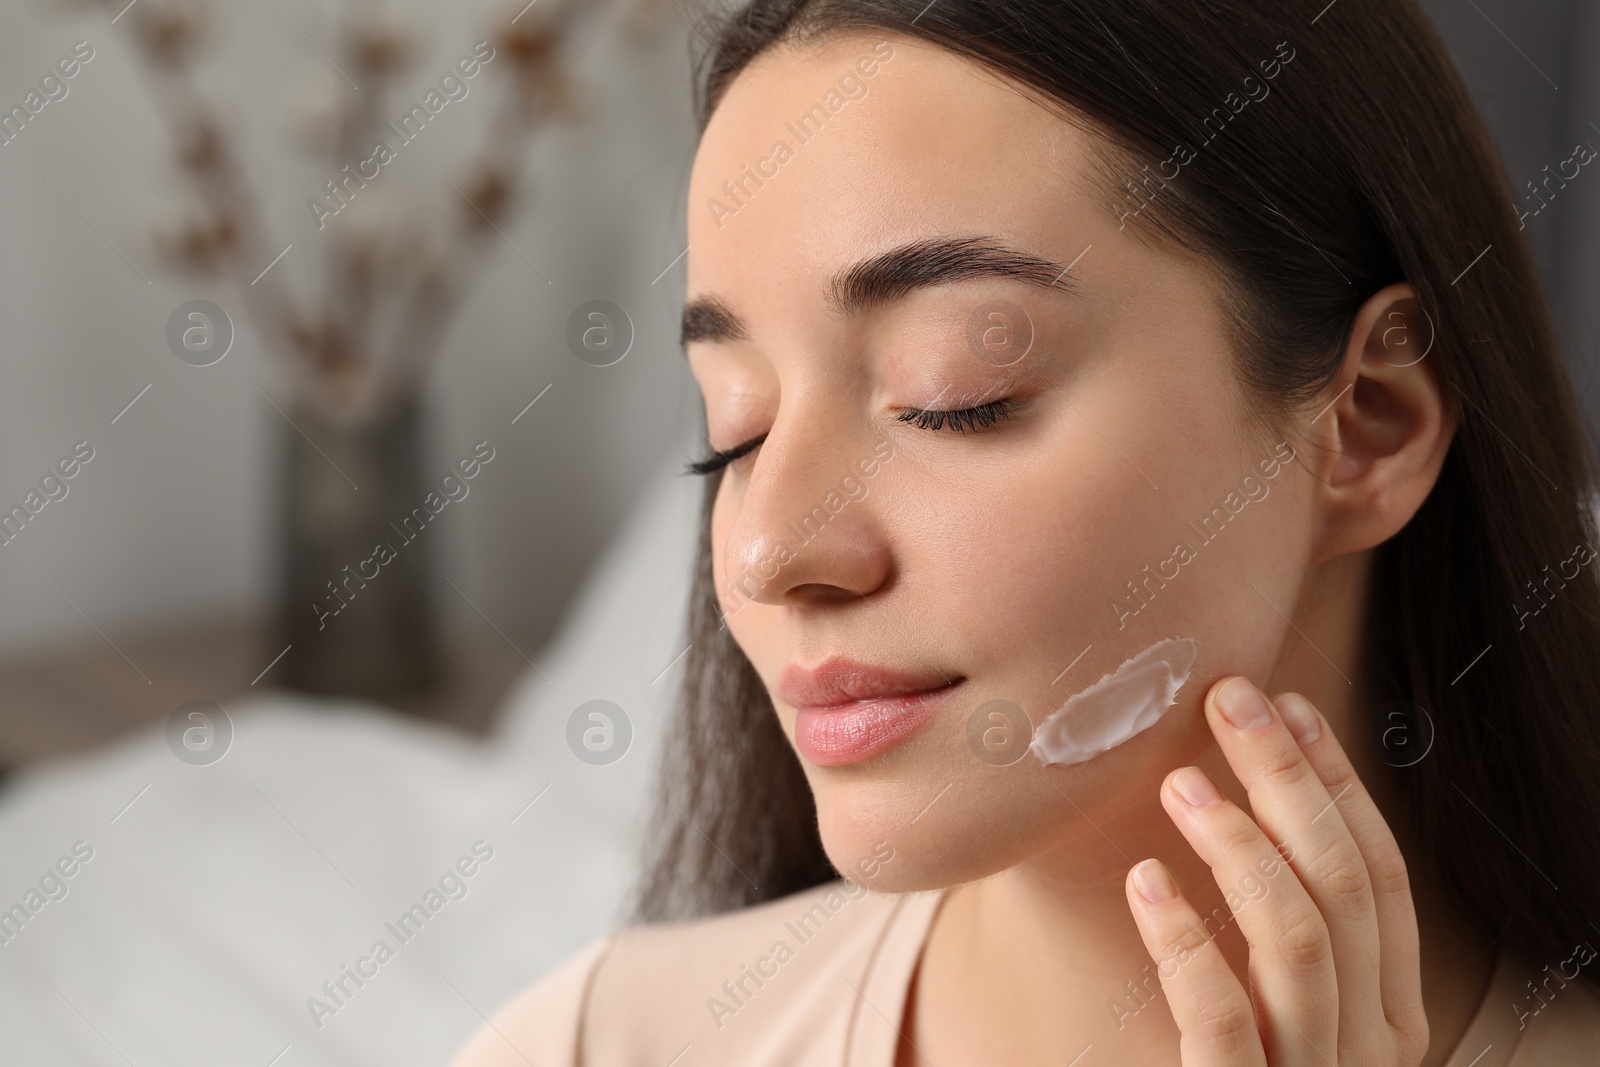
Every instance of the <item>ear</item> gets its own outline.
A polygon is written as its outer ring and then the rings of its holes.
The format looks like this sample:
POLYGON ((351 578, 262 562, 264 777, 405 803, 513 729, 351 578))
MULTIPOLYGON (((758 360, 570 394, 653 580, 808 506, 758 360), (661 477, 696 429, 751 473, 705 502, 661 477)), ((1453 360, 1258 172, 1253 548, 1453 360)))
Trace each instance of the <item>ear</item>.
POLYGON ((1318 563, 1375 546, 1397 533, 1418 510, 1435 484, 1456 427, 1456 406, 1446 397, 1436 372, 1435 328, 1407 282, 1380 289, 1362 307, 1356 316, 1339 375, 1308 411, 1308 463, 1319 484, 1314 488, 1323 518, 1322 533, 1314 557, 1318 563))

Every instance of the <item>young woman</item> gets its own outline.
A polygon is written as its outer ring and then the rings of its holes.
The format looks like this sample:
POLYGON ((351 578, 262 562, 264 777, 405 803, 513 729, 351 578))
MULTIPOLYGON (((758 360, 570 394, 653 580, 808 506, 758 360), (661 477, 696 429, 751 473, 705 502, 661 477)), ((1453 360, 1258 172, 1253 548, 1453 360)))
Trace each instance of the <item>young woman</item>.
POLYGON ((1598 1062, 1600 590, 1592 570, 1594 466, 1504 175, 1438 39, 1410 0, 756 0, 725 19, 707 47, 700 144, 690 184, 685 351, 706 403, 709 477, 686 681, 638 925, 596 942, 502 1010, 458 1064, 847 1064, 853 1067, 996 1064, 1544 1065, 1598 1062))

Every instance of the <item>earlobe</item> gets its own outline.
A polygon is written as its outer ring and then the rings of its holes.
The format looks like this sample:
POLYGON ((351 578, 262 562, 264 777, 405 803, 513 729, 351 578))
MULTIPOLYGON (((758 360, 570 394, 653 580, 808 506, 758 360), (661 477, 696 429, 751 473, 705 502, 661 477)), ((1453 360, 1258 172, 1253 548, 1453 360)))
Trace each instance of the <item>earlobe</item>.
POLYGON ((1408 283, 1397 283, 1375 293, 1360 309, 1353 324, 1340 373, 1329 387, 1308 430, 1319 487, 1317 491, 1325 518, 1324 534, 1318 555, 1323 560, 1373 547, 1397 533, 1422 504, 1434 485, 1456 427, 1456 408, 1439 374, 1434 325, 1408 283))

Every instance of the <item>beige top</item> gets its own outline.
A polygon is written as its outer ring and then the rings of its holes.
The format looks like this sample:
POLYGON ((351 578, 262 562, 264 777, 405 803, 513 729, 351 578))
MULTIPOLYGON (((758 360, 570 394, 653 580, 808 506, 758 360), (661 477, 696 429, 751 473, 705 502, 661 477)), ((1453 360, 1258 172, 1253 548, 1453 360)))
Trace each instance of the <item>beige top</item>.
MULTIPOLYGON (((631 927, 595 940, 502 1008, 453 1061, 452 1067, 565 1067, 757 1065, 800 1067, 893 1067, 908 988, 943 891, 891 896, 873 893, 836 881, 771 902, 695 922, 631 927)), ((1496 962, 1488 991, 1445 1067, 1536 1067, 1600 1064, 1600 996, 1586 983, 1526 971, 1503 955, 1496 962), (1540 978, 1543 997, 1537 1000, 1525 983, 1540 978)))

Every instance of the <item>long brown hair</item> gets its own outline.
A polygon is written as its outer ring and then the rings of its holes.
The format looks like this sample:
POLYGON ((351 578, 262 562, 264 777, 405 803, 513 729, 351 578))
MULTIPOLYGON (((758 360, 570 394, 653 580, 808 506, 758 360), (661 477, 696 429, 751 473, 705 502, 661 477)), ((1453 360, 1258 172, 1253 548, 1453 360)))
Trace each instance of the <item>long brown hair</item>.
MULTIPOLYGON (((1559 959, 1599 932, 1588 920, 1600 912, 1600 584, 1588 567, 1595 465, 1516 211, 1491 142, 1435 32, 1411 0, 1118 0, 755 0, 724 17, 703 54, 698 100, 702 128, 735 75, 773 46, 845 33, 904 34, 970 58, 1058 103, 1104 142, 1102 183, 1117 212, 1145 203, 1134 222, 1212 259, 1234 296, 1241 377, 1276 418, 1323 389, 1337 371, 1357 309, 1382 286, 1409 280, 1435 331, 1429 354, 1459 425, 1435 487, 1410 523, 1377 549, 1364 636, 1369 686, 1385 716, 1361 742, 1382 744, 1400 722, 1420 759, 1385 752, 1406 819, 1444 890, 1508 950, 1531 960, 1559 959), (1179 144, 1202 146, 1148 203, 1137 187, 1179 144)), ((661 771, 665 784, 635 910, 644 921, 711 913, 775 898, 836 877, 818 837, 814 800, 758 676, 721 621, 712 582, 709 516, 721 475, 706 482, 705 521, 692 596, 687 674, 661 771)))

